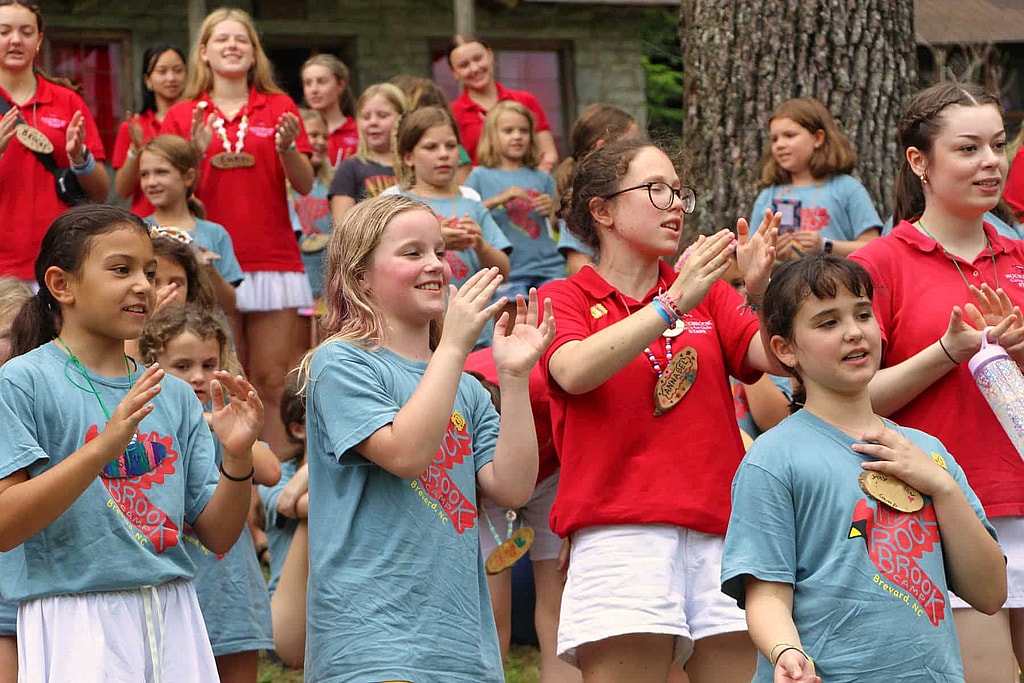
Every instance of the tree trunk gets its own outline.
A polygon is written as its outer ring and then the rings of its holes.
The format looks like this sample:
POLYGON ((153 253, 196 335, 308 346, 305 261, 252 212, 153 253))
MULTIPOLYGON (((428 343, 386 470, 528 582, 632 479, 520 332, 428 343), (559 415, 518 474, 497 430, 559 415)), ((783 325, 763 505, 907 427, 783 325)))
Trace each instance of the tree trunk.
POLYGON ((916 59, 912 0, 682 0, 679 27, 683 55, 684 97, 683 141, 694 160, 694 183, 698 191, 697 220, 691 224, 704 233, 735 224, 736 217, 749 217, 758 189, 760 157, 768 142, 768 121, 771 111, 786 99, 809 96, 819 98, 837 118, 858 152, 859 162, 855 172, 867 189, 884 219, 891 214, 892 188, 900 153, 896 140, 896 127, 903 103, 916 88, 916 59))

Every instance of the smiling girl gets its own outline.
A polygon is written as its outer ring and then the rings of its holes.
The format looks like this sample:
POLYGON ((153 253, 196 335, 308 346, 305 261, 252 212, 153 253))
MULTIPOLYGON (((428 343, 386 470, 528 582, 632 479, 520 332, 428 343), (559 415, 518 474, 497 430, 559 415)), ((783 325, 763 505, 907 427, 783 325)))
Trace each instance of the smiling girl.
POLYGON ((761 185, 766 187, 755 200, 751 221, 760 220, 766 209, 783 214, 780 231, 779 259, 790 259, 807 252, 824 252, 846 255, 879 235, 882 223, 866 191, 859 181, 850 175, 856 163, 856 152, 832 115, 822 103, 812 97, 787 100, 773 112, 770 121, 770 143, 762 158, 761 185))
POLYGON ((353 95, 349 86, 349 71, 347 66, 334 55, 324 53, 311 56, 301 67, 301 78, 305 103, 324 117, 327 127, 327 161, 332 170, 343 160, 355 154, 358 146, 359 134, 355 118, 356 108, 353 95))
POLYGON ((332 234, 329 252, 324 342, 306 357, 300 371, 306 390, 310 562, 306 678, 319 681, 456 681, 466 683, 499 683, 504 677, 477 534, 478 516, 477 489, 502 506, 519 506, 529 498, 537 473, 537 446, 528 391, 528 375, 554 333, 549 305, 541 312, 534 290, 527 301, 519 297, 514 328, 506 335, 510 317, 502 313, 493 338, 494 358, 502 388, 500 424, 488 393, 462 369, 485 323, 500 311, 506 299, 491 300, 503 276, 493 267, 474 272, 460 288, 453 287, 439 222, 431 210, 407 197, 383 196, 358 204, 332 234))
MULTIPOLYGON (((882 367, 911 362, 919 367, 883 401, 876 400, 876 410, 900 423, 935 435, 957 456, 997 532, 1007 558, 1008 592, 1005 608, 993 617, 982 615, 954 596, 951 600, 964 657, 965 679, 970 683, 1013 679, 1016 671, 1012 654, 1024 662, 1024 463, 976 386, 966 362, 980 346, 980 334, 968 347, 953 345, 949 332, 961 324, 960 308, 972 300, 973 289, 987 285, 998 291, 1005 312, 1024 303, 1020 274, 1024 267, 1024 244, 1001 236, 983 218, 999 201, 1007 172, 1006 135, 999 99, 978 86, 967 84, 938 84, 915 95, 908 103, 898 128, 904 156, 896 179, 893 232, 852 254, 869 272, 877 292, 873 308, 886 341, 882 367)), ((1018 331, 1001 341, 1018 362, 1024 361, 1018 331)), ((1000 322, 997 315, 988 324, 1000 322)))
POLYGON ((312 151, 295 103, 273 82, 272 69, 250 16, 240 9, 221 8, 208 15, 202 24, 192 54, 184 101, 172 107, 165 118, 164 131, 189 138, 202 161, 196 194, 206 206, 209 219, 224 225, 231 235, 238 259, 247 277, 236 291, 238 313, 228 315, 240 359, 269 407, 263 438, 275 446, 284 447, 287 442, 276 405, 288 372, 298 360, 294 342, 300 331, 299 308, 312 306, 312 296, 288 213, 287 183, 302 195, 312 188, 314 176, 309 157, 312 151))
POLYGON ((123 199, 132 198, 131 209, 136 215, 145 216, 153 212, 153 208, 138 185, 139 171, 138 160, 141 149, 145 143, 160 134, 164 118, 169 108, 179 100, 184 90, 186 71, 185 55, 179 47, 163 43, 152 46, 143 54, 142 89, 142 105, 136 114, 127 116, 118 131, 112 158, 112 165, 115 170, 114 187, 116 195, 123 199))

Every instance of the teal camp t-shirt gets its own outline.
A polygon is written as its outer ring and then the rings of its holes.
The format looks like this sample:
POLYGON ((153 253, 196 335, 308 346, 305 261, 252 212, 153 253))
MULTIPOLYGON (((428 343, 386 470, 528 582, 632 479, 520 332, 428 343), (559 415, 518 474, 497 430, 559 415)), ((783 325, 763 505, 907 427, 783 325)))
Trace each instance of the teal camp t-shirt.
POLYGON ((307 452, 309 472, 309 531, 310 565, 307 614, 306 679, 327 683, 403 680, 488 683, 505 681, 478 538, 476 472, 492 460, 498 432, 498 417, 483 386, 467 374, 462 376, 447 428, 432 462, 419 478, 400 478, 361 456, 356 446, 393 420, 421 381, 427 363, 410 361, 385 349, 367 350, 342 341, 323 345, 312 357, 307 393, 307 452))

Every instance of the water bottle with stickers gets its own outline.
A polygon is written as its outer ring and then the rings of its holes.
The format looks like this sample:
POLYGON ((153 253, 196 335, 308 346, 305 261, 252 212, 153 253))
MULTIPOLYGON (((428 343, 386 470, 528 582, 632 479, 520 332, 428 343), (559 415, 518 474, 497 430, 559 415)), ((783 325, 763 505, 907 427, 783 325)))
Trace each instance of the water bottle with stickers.
POLYGON ((984 329, 981 348, 969 361, 969 368, 979 389, 998 419, 1001 425, 1020 455, 1024 459, 1024 376, 1016 364, 998 343, 988 341, 989 328, 984 329))

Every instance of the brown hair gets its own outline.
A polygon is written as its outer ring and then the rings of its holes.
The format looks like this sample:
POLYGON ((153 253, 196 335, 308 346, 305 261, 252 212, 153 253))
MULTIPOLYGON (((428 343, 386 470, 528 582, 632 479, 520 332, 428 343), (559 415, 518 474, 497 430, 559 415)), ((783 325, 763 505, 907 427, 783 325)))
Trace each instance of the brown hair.
POLYGON ((195 216, 201 219, 205 218, 205 208, 202 202, 193 195, 199 180, 199 166, 197 154, 191 143, 178 135, 168 134, 162 134, 153 138, 142 147, 140 154, 147 152, 160 156, 167 161, 184 176, 190 169, 195 171, 195 179, 191 186, 186 189, 187 204, 190 212, 195 216))
POLYGON ((182 334, 190 333, 201 339, 215 339, 219 345, 219 354, 218 358, 220 369, 229 371, 232 364, 229 335, 225 326, 212 311, 195 304, 187 304, 183 306, 166 306, 157 311, 147 320, 142 335, 138 340, 139 350, 142 362, 147 365, 157 362, 160 356, 166 352, 166 345, 182 334))
MULTIPOLYGON (((769 121, 784 118, 790 119, 813 134, 824 131, 824 139, 821 145, 813 151, 810 161, 810 172, 815 179, 823 179, 838 173, 851 173, 857 162, 857 155, 852 145, 829 110, 816 98, 796 98, 785 101, 774 110, 769 121)), ((781 167, 771 152, 771 142, 769 141, 762 156, 761 163, 762 170, 759 184, 763 187, 788 184, 793 181, 791 174, 781 167)))
MULTIPOLYGON (((450 126, 457 141, 459 140, 458 129, 450 113, 445 109, 435 106, 429 106, 407 113, 401 117, 395 128, 395 140, 393 146, 395 158, 394 167, 402 190, 409 190, 415 184, 415 174, 413 168, 405 164, 403 156, 412 151, 426 132, 431 128, 444 125, 450 126)), ((455 180, 453 175, 453 185, 455 180)))
POLYGON ((216 300, 213 288, 208 276, 199 265, 192 247, 172 238, 152 235, 151 239, 153 246, 154 256, 170 259, 180 264, 185 272, 187 283, 187 289, 186 302, 195 304, 207 310, 214 310, 216 306, 216 300))
POLYGON ((480 165, 491 168, 499 166, 502 160, 498 135, 498 120, 502 114, 509 113, 519 114, 527 120, 530 138, 528 148, 522 160, 523 165, 530 168, 536 168, 540 162, 541 158, 539 146, 537 142, 534 118, 529 109, 520 103, 512 100, 507 100, 499 102, 488 111, 484 121, 483 128, 478 147, 477 157, 480 165))
MULTIPOLYGON (((15 6, 25 8, 33 14, 36 20, 38 33, 43 35, 45 27, 44 18, 41 10, 37 4, 23 0, 0 0, 0 7, 9 6, 15 6)), ((33 62, 32 69, 34 74, 38 74, 43 79, 60 86, 65 87, 75 92, 81 96, 84 92, 82 88, 67 78, 62 77, 50 76, 40 69, 33 62)))
POLYGON ((906 151, 911 147, 915 147, 927 156, 931 152, 933 143, 945 124, 942 114, 950 105, 975 106, 994 105, 1002 116, 1002 108, 997 97, 979 85, 968 83, 939 83, 915 94, 907 104, 897 129, 899 145, 903 152, 894 187, 894 205, 893 218, 894 224, 921 215, 925 208, 925 197, 920 178, 915 175, 906 157, 906 151))
POLYGON ((454 34, 446 50, 447 61, 450 67, 452 66, 451 58, 454 51, 458 48, 475 42, 487 49, 491 49, 487 43, 479 38, 471 34, 454 34))
POLYGON ((45 284, 45 273, 51 266, 78 275, 95 238, 120 230, 137 230, 148 236, 148 228, 140 218, 122 208, 106 205, 89 203, 70 208, 52 222, 43 238, 34 266, 34 274, 39 288, 38 292, 21 307, 12 325, 12 356, 20 355, 48 342, 58 335, 62 324, 61 307, 45 284))
POLYGON ((430 79, 408 74, 398 74, 388 81, 399 88, 406 96, 406 112, 429 106, 439 106, 450 110, 448 98, 436 83, 430 79))
MULTIPOLYGON (((806 257, 790 261, 774 271, 765 295, 763 306, 766 332, 770 338, 776 335, 792 342, 794 338, 793 324, 800 309, 806 299, 812 296, 818 299, 833 299, 843 289, 858 297, 864 297, 870 301, 873 297, 873 286, 870 276, 864 267, 852 259, 826 254, 811 254, 806 257)), ((805 401, 802 380, 798 391, 794 391, 794 402, 801 404, 805 401)), ((797 380, 801 380, 796 368, 784 366, 797 380)))
POLYGON ((627 139, 610 143, 599 148, 584 158, 579 164, 571 186, 561 199, 560 217, 565 220, 568 228, 582 243, 597 253, 600 246, 599 234, 591 213, 591 200, 604 197, 618 190, 621 179, 627 174, 631 163, 640 150, 653 146, 650 142, 627 139))
POLYGON ((562 160, 553 173, 555 179, 558 196, 562 196, 570 185, 575 171, 575 165, 600 144, 611 142, 620 139, 637 122, 635 118, 621 109, 603 103, 595 103, 586 107, 573 126, 570 139, 571 155, 562 160))
POLYGON ((206 45, 210 39, 216 25, 224 21, 238 21, 245 29, 253 48, 254 64, 249 70, 248 81, 259 92, 267 94, 285 94, 275 82, 272 64, 263 49, 252 19, 248 13, 238 8, 221 7, 210 13, 201 24, 197 41, 193 46, 188 64, 188 75, 183 99, 194 100, 210 90, 213 84, 213 74, 209 64, 200 59, 200 48, 206 45))
MULTIPOLYGON (((373 97, 379 96, 385 99, 393 106, 399 117, 407 111, 407 103, 405 94, 400 87, 391 83, 378 83, 370 86, 363 91, 357 103, 357 116, 361 116, 362 109, 366 102, 373 97)), ((371 161, 371 152, 364 137, 360 134, 356 157, 364 161, 371 161)), ((393 139, 393 130, 388 140, 393 139)))
POLYGON ((330 71, 337 81, 344 81, 345 85, 339 96, 339 106, 343 116, 354 117, 357 113, 355 98, 351 88, 350 72, 347 66, 335 55, 327 53, 319 53, 311 56, 304 62, 300 70, 300 75, 307 67, 316 65, 325 67, 330 71))

